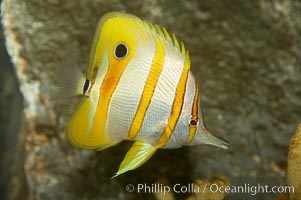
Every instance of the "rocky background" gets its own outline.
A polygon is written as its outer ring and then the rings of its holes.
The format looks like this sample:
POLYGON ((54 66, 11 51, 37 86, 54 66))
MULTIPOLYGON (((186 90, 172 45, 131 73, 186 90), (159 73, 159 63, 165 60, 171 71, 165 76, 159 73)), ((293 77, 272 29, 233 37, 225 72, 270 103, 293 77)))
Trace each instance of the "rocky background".
MULTIPOLYGON (((14 68, 7 53, 4 42, 3 28, 0 24, 0 128, 1 132, 0 141, 0 199, 5 199, 6 189, 7 191, 8 182, 13 182, 13 180, 11 179, 19 166, 15 164, 15 160, 20 157, 16 154, 21 154, 21 152, 17 152, 18 147, 22 148, 23 144, 19 143, 18 137, 21 125, 22 109, 22 97, 18 87, 18 83, 14 68)), ((18 171, 22 174, 21 170, 18 171)))
MULTIPOLYGON (((2 43, 1 47, 0 124, 2 134, 1 143, 1 174, 0 184, 8 199, 154 199, 153 194, 130 193, 125 190, 126 185, 142 183, 151 184, 163 179, 171 185, 178 183, 185 185, 199 178, 209 179, 217 173, 227 177, 232 185, 257 184, 273 186, 287 185, 286 176, 288 145, 291 137, 301 119, 301 38, 301 2, 296 0, 222 0, 191 1, 179 0, 172 1, 154 0, 133 1, 101 0, 74 1, 54 0, 41 1, 3 0, 1 13, 7 49, 14 68, 8 63, 2 43), (192 70, 198 79, 201 90, 201 100, 207 126, 212 132, 230 142, 230 149, 226 151, 210 146, 202 146, 186 147, 174 150, 160 150, 144 165, 138 169, 111 180, 131 143, 125 142, 113 148, 100 152, 94 152, 78 150, 70 146, 66 140, 64 130, 70 108, 49 100, 49 91, 57 88, 56 81, 59 74, 59 69, 71 64, 85 68, 92 39, 98 19, 105 13, 110 11, 125 11, 165 27, 183 41, 190 52, 192 63, 192 70), (17 86, 17 81, 24 100, 23 104, 17 86)), ((279 194, 270 193, 253 196, 249 194, 229 194, 227 199, 275 199, 279 194)), ((174 195, 178 199, 189 197, 189 193, 174 195)))

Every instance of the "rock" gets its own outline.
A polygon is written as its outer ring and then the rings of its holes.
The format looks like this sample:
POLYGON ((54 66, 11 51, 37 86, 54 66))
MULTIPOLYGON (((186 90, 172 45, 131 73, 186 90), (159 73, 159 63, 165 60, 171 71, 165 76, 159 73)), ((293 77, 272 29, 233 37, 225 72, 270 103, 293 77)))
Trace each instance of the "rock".
POLYGON ((290 200, 296 200, 301 199, 301 178, 300 180, 301 174, 301 124, 300 124, 291 140, 291 142, 289 146, 288 161, 288 169, 287 173, 288 179, 288 183, 289 185, 294 187, 294 192, 290 192, 290 200))
POLYGON ((5 199, 8 193, 12 194, 15 191, 19 191, 20 188, 15 184, 14 186, 14 190, 6 191, 9 181, 17 170, 18 172, 18 179, 13 179, 16 180, 23 179, 24 177, 22 171, 19 169, 23 166, 15 163, 16 161, 21 159, 25 156, 21 153, 24 148, 24 143, 18 143, 18 139, 23 140, 18 137, 21 126, 18 125, 21 124, 22 112, 22 97, 18 88, 18 84, 16 75, 15 75, 12 63, 9 62, 9 56, 6 51, 4 42, 4 38, 1 23, 0 26, 0 84, 0 128, 1 132, 0 149, 0 160, 1 164, 0 171, 0 199, 5 199))
POLYGON ((210 181, 203 179, 198 179, 194 181, 194 187, 197 188, 196 192, 190 195, 186 200, 222 200, 226 198, 228 190, 230 191, 231 187, 230 186, 230 180, 227 179, 227 177, 221 176, 217 176, 210 180, 210 181))

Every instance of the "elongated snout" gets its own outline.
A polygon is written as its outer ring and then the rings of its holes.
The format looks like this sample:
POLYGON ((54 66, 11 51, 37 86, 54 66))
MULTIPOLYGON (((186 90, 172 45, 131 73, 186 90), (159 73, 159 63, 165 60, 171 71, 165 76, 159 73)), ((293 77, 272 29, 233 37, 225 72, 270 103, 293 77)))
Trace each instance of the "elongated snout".
POLYGON ((207 144, 219 147, 224 149, 228 149, 229 144, 228 143, 228 142, 215 136, 208 131, 205 126, 199 126, 196 132, 196 134, 194 138, 191 142, 191 145, 200 144, 207 144))

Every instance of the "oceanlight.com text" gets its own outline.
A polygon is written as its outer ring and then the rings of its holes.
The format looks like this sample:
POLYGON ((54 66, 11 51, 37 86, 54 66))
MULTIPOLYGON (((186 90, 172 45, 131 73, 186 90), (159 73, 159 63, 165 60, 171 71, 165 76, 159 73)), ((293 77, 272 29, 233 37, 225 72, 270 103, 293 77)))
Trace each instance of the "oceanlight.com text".
POLYGON ((173 186, 164 185, 160 183, 149 184, 143 183, 145 184, 136 184, 138 185, 128 184, 125 189, 129 192, 146 193, 144 194, 151 193, 161 193, 165 194, 170 192, 179 193, 203 193, 209 191, 213 193, 219 193, 244 194, 255 195, 261 193, 273 193, 277 194, 284 193, 294 193, 294 186, 273 186, 265 185, 261 184, 253 185, 246 183, 242 185, 235 186, 235 185, 231 186, 227 186, 215 184, 205 184, 201 186, 191 183, 184 185, 180 184, 176 184, 173 186))

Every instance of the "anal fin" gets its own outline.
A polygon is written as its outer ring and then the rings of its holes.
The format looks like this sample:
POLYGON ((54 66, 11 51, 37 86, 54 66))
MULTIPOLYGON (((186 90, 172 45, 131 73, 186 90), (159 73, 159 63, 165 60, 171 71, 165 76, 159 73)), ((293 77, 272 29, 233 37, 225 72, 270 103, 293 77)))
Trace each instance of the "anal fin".
POLYGON ((118 170, 114 176, 111 178, 113 178, 130 170, 136 169, 137 168, 143 164, 148 160, 149 160, 154 153, 155 153, 158 148, 152 145, 137 141, 138 142, 135 142, 127 153, 120 166, 118 170))
POLYGON ((100 151, 101 151, 114 146, 120 143, 120 141, 116 141, 118 142, 113 142, 110 144, 103 145, 99 147, 95 150, 100 151))

